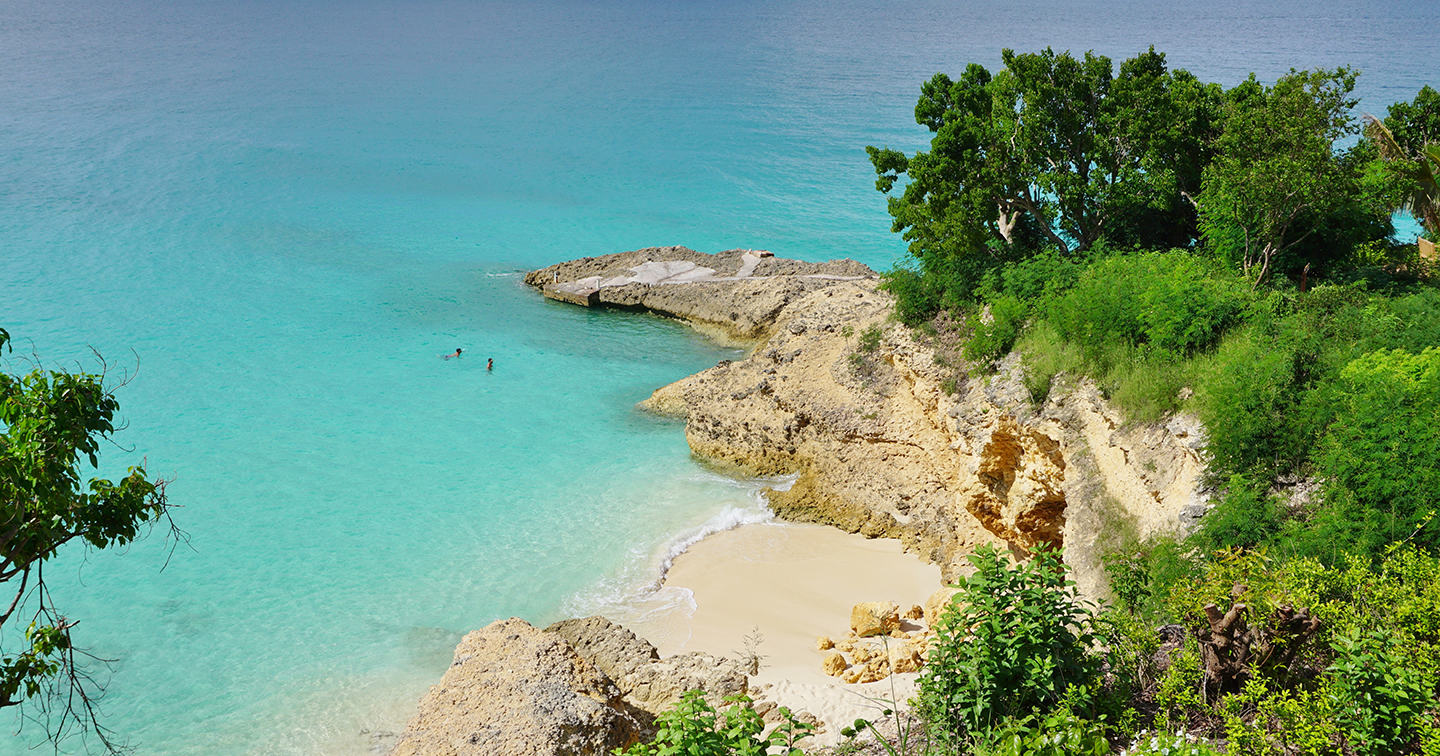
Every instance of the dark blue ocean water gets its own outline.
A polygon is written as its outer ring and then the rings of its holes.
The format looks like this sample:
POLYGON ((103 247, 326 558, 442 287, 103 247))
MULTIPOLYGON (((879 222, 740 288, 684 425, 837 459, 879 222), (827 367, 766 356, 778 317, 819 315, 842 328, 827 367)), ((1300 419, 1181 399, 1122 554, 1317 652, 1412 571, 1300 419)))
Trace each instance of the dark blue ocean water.
MULTIPOLYGON (((545 303, 518 283, 521 271, 562 259, 668 243, 714 251, 743 245, 812 260, 846 256, 886 269, 900 253, 862 148, 875 143, 912 150, 928 141, 911 116, 920 81, 974 60, 996 68, 1001 48, 1095 50, 1120 60, 1152 44, 1203 78, 1233 85, 1251 71, 1270 81, 1290 67, 1358 65, 1363 109, 1373 112, 1440 80, 1437 3, 1395 2, 988 2, 370 1, 0 1, 0 323, 18 339, 6 369, 42 364, 98 369, 91 346, 107 358, 129 426, 105 454, 108 473, 146 457, 152 472, 175 478, 168 491, 191 541, 169 561, 158 537, 118 554, 71 552, 46 573, 84 645, 117 662, 104 708, 110 725, 146 753, 277 754, 364 752, 373 731, 400 728, 417 698, 442 672, 459 633, 514 614, 539 622, 620 597, 648 579, 668 543, 711 522, 764 516, 749 484, 708 473, 688 456, 681 428, 631 409, 653 389, 734 354, 669 321, 545 303), (460 346, 465 359, 437 359, 460 346)), ((0 752, 20 753, 43 735, 28 724, 0 752)))

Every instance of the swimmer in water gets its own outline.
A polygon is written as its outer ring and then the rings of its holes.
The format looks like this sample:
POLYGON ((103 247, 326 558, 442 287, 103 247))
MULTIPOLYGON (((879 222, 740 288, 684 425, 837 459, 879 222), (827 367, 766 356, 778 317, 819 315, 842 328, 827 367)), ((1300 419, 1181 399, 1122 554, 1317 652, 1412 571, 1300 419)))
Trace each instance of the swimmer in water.
POLYGON ((461 356, 462 348, 457 348, 452 354, 442 355, 442 359, 447 360, 451 359, 452 357, 457 358, 461 356))
POLYGON ((487 371, 493 370, 493 358, 487 359, 487 368, 486 366, 487 371))

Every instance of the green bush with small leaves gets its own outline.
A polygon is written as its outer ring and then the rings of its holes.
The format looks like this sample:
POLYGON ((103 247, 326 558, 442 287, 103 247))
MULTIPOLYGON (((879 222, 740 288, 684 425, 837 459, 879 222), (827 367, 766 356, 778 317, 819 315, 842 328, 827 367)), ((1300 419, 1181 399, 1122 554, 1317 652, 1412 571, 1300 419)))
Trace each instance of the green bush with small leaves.
POLYGON ((1339 724, 1343 727, 1350 745, 1359 756, 1378 756, 1401 753, 1419 739, 1427 710, 1433 706, 1434 681, 1427 679, 1423 672, 1408 666, 1394 633, 1385 629, 1338 637, 1333 644, 1337 657, 1327 672, 1333 679, 1332 697, 1339 724))
POLYGON ((1102 723, 1083 719, 1067 708, 1063 707, 1046 715, 1035 714, 1007 720, 986 734, 975 750, 976 756, 1107 756, 1112 751, 1102 723))
POLYGON ((935 741, 955 746, 1009 718, 1053 710, 1071 686, 1094 684, 1101 661, 1090 653, 1092 610, 1075 595, 1073 583, 1067 580, 1059 552, 1040 548, 1031 560, 1012 565, 1006 555, 987 545, 968 557, 977 571, 965 581, 937 624, 937 634, 920 679, 916 710, 927 722, 935 741))
POLYGON ((794 744, 809 736, 814 726, 797 721, 786 707, 779 710, 783 721, 766 737, 761 737, 766 724, 750 705, 751 699, 744 696, 730 696, 724 700, 731 706, 719 712, 705 700, 701 691, 691 690, 656 719, 657 733, 651 743, 637 744, 627 749, 615 749, 615 756, 767 756, 772 753, 781 756, 804 756, 803 751, 794 744))

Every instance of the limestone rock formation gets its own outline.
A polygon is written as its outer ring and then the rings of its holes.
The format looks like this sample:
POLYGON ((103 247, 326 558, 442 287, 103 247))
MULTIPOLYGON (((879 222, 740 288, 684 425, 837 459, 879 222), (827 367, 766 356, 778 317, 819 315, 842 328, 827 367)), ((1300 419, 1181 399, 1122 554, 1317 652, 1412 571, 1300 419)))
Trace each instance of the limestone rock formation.
POLYGON ((573 650, 558 634, 541 632, 520 619, 498 621, 467 635, 456 649, 453 665, 421 701, 419 709, 391 753, 395 756, 597 756, 638 741, 642 727, 628 711, 619 689, 600 671, 573 650))
POLYGON ((869 536, 899 538, 908 550, 939 565, 948 583, 972 570, 965 556, 980 544, 992 543, 1021 556, 1042 544, 1061 545, 1083 593, 1098 597, 1106 591, 1098 556, 1124 532, 1141 538, 1188 528, 1208 504, 1201 484, 1203 429, 1185 414, 1154 424, 1128 423, 1088 381, 1059 374, 1041 401, 1033 399, 1019 355, 1011 355, 992 366, 937 364, 936 351, 892 319, 893 301, 868 274, 846 260, 827 268, 739 251, 707 256, 682 248, 656 248, 551 266, 526 278, 535 286, 550 287, 588 277, 618 283, 595 292, 600 300, 669 314, 755 341, 748 358, 723 363, 658 390, 641 406, 686 419, 686 437, 693 452, 723 469, 754 476, 794 475, 794 483, 766 493, 772 508, 782 519, 828 524, 869 536), (664 283, 619 282, 639 277, 645 264, 667 277, 664 283))
POLYGON ((643 665, 660 659, 655 647, 626 628, 598 615, 590 617, 564 620, 551 625, 544 630, 560 635, 583 657, 594 664, 613 681, 620 680, 643 665))
POLYGON ((832 653, 823 659, 821 665, 822 671, 831 676, 838 676, 846 670, 849 666, 842 654, 838 653, 832 653))
POLYGON ((901 627, 897 604, 890 602, 867 602, 853 605, 851 615, 851 629, 860 638, 878 635, 887 635, 901 627))
POLYGON ((874 270, 851 260, 814 263, 772 257, 769 253, 735 249, 711 255, 680 246, 650 248, 565 262, 527 274, 525 282, 572 302, 577 295, 587 303, 652 311, 688 320, 740 340, 755 339, 767 331, 780 311, 797 298, 840 281, 875 278, 874 270))
POLYGON ((928 627, 935 628, 939 621, 941 615, 950 604, 952 599, 958 592, 957 588, 945 587, 938 590, 925 600, 924 617, 928 627))
POLYGON ((702 690, 712 705, 718 705, 726 696, 744 694, 748 691, 747 671, 743 662, 699 652, 673 656, 640 666, 616 681, 628 701, 652 714, 658 714, 680 699, 682 694, 690 690, 702 690))

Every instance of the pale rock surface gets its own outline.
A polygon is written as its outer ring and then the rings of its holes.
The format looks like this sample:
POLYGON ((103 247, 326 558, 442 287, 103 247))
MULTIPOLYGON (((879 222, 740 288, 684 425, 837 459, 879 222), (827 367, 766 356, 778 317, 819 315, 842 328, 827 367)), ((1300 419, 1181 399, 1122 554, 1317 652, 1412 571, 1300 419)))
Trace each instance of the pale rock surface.
POLYGON ((826 674, 832 676, 838 676, 850 666, 841 653, 832 653, 823 659, 821 665, 822 671, 826 674))
POLYGON ((596 756, 638 741, 642 726, 628 711, 619 689, 601 672, 573 650, 559 635, 540 631, 523 620, 502 620, 467 635, 457 647, 451 668, 420 702, 419 709, 392 751, 392 756, 596 756))
POLYGON ((618 681, 641 666, 660 659, 658 652, 649 642, 636 636, 632 631, 601 616, 564 620, 550 625, 544 631, 559 634, 583 657, 594 664, 613 681, 618 681))
POLYGON ((897 604, 891 602, 867 602, 854 605, 851 614, 851 629, 860 638, 878 635, 885 635, 899 629, 900 621, 897 604))
POLYGON ((662 659, 639 667, 616 681, 628 701, 652 714, 658 714, 680 699, 684 692, 696 689, 704 691, 707 701, 718 706, 726 696, 745 694, 748 690, 748 670, 744 662, 699 652, 693 652, 662 659))
POLYGON ((958 589, 951 587, 943 587, 934 593, 925 601, 924 610, 924 617, 926 624, 929 628, 935 628, 943 612, 950 604, 953 597, 958 593, 958 589))

